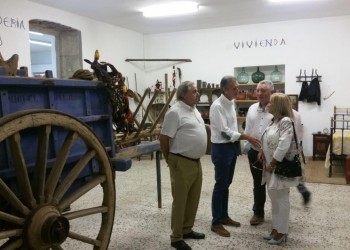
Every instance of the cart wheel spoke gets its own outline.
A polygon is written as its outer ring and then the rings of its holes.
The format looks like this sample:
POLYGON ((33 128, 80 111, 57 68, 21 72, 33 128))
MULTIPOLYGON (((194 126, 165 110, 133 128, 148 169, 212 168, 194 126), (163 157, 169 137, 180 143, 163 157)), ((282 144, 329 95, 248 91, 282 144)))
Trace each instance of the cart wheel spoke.
POLYGON ((7 200, 14 209, 20 212, 25 215, 26 215, 31 212, 30 211, 29 208, 24 205, 17 197, 1 178, 0 179, 0 192, 1 196, 7 200))
POLYGON ((62 250, 64 249, 60 246, 53 245, 52 247, 51 245, 51 249, 56 250, 62 250))
POLYGON ((23 230, 21 229, 11 229, 13 230, 8 230, 0 231, 0 239, 5 239, 13 237, 18 237, 22 235, 23 230))
POLYGON ((69 220, 71 220, 84 217, 87 216, 102 213, 100 214, 105 213, 108 211, 108 207, 104 206, 99 206, 101 207, 95 207, 81 210, 68 213, 64 214, 64 218, 65 217, 69 220))
POLYGON ((9 239, 0 249, 3 250, 11 250, 18 249, 22 246, 23 242, 24 241, 20 238, 15 238, 17 239, 9 239))
POLYGON ((69 237, 76 240, 87 243, 91 245, 99 247, 101 245, 101 241, 99 240, 93 239, 76 233, 72 232, 70 232, 68 236, 69 237))
POLYGON ((90 151, 86 152, 74 167, 57 188, 54 194, 54 203, 55 201, 57 205, 62 198, 71 185, 77 178, 81 172, 91 159, 96 155, 96 151, 94 150, 88 150, 90 151))
POLYGON ((72 193, 63 198, 59 205, 60 210, 62 211, 71 204, 78 199, 83 195, 98 185, 106 181, 106 176, 103 175, 95 177, 82 186, 72 193))
POLYGON ((25 221, 26 220, 17 216, 14 216, 8 213, 2 212, 0 210, 0 220, 1 220, 13 223, 19 225, 23 225, 25 221))
POLYGON ((49 145, 49 141, 51 130, 51 126, 41 126, 39 130, 38 136, 38 140, 37 155, 36 164, 34 172, 32 186, 33 184, 33 191, 36 199, 39 204, 41 204, 45 202, 45 198, 44 194, 45 186, 46 170, 48 154, 49 145))
POLYGON ((47 202, 51 202, 53 194, 57 185, 68 156, 71 148, 74 143, 78 137, 77 133, 73 132, 75 131, 70 131, 67 135, 67 136, 57 157, 49 176, 46 183, 46 194, 47 202))
POLYGON ((9 142, 11 150, 13 162, 15 169, 22 197, 26 204, 32 208, 36 207, 36 202, 33 195, 32 190, 29 179, 25 162, 23 154, 21 147, 21 138, 19 133, 15 133, 15 134, 9 137, 9 142))

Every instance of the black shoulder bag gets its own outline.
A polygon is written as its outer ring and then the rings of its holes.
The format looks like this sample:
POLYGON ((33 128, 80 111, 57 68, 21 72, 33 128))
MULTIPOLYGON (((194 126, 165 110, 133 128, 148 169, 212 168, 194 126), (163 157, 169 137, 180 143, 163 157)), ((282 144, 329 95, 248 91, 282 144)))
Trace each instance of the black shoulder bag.
POLYGON ((294 137, 296 145, 297 151, 298 152, 295 156, 293 160, 287 160, 285 157, 281 162, 277 162, 276 167, 274 173, 281 176, 286 177, 295 177, 302 176, 302 172, 301 163, 299 156, 299 151, 296 134, 295 130, 294 123, 292 122, 294 137))

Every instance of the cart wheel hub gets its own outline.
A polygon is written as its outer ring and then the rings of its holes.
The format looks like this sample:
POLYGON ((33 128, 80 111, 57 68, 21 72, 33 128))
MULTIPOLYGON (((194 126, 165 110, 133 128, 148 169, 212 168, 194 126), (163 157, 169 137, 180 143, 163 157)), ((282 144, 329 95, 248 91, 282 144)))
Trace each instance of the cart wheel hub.
POLYGON ((31 249, 36 249, 36 250, 49 248, 53 245, 59 245, 63 243, 66 239, 68 235, 69 231, 69 222, 67 218, 63 217, 57 208, 51 205, 45 205, 36 210, 27 220, 27 231, 26 229, 27 241, 31 249))
POLYGON ((42 228, 41 236, 43 241, 46 243, 51 244, 59 244, 63 243, 66 239, 68 235, 69 231, 69 222, 65 217, 59 216, 52 216, 47 219, 42 228))

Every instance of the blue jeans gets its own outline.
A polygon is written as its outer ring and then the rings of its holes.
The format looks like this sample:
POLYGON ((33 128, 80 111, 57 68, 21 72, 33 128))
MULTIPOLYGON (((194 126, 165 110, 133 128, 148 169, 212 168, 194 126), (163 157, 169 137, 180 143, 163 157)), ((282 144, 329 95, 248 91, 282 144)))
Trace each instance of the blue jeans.
POLYGON ((229 217, 228 212, 228 207, 229 187, 232 182, 233 177, 234 173, 237 156, 238 147, 233 143, 221 143, 223 144, 212 143, 211 152, 211 156, 215 169, 215 183, 213 192, 212 197, 212 225, 216 225, 221 224, 222 220, 223 220, 229 217))

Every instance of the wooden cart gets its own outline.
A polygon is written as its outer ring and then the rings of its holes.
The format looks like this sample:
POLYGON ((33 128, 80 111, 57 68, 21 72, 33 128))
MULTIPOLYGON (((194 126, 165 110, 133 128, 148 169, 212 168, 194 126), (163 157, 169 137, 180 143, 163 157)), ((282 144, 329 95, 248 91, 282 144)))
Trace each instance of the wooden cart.
POLYGON ((86 248, 107 249, 112 231, 116 205, 114 175, 114 170, 126 170, 132 165, 129 158, 116 157, 110 109, 106 87, 97 82, 78 80, 67 80, 23 78, 0 76, 0 224, 0 249, 64 249, 67 241, 78 241, 74 244, 86 244, 86 248), (82 204, 75 206, 87 193, 99 191, 93 206, 82 204), (88 218, 93 217, 94 224, 87 224, 88 218))

